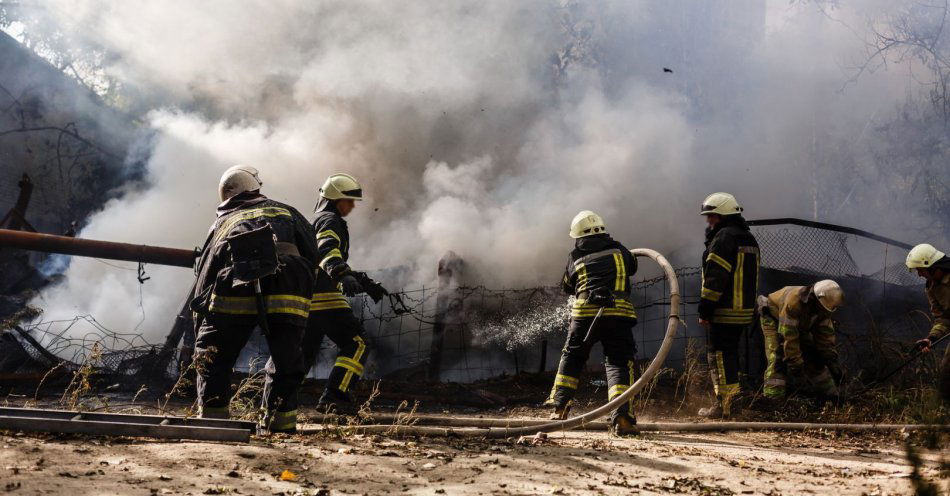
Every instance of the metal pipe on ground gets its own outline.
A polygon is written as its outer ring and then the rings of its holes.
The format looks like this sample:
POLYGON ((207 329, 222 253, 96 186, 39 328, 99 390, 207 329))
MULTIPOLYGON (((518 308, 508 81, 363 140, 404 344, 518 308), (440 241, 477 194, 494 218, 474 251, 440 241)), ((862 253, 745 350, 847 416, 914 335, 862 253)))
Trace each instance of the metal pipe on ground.
MULTIPOLYGON (((393 414, 373 414, 368 420, 377 424, 371 425, 345 426, 360 434, 397 434, 441 436, 455 436, 458 428, 475 428, 483 430, 494 428, 509 429, 541 426, 550 422, 546 420, 530 419, 456 417, 427 415, 414 415, 410 417, 393 414), (400 422, 413 422, 409 425, 401 425, 400 422)), ((642 432, 719 432, 742 431, 809 431, 816 430, 858 432, 878 432, 931 430, 950 431, 950 425, 924 424, 851 424, 829 423, 759 422, 704 422, 700 423, 680 422, 650 422, 638 424, 638 430, 642 432)), ((594 431, 607 431, 610 424, 600 421, 595 421, 578 426, 575 430, 594 431)), ((333 416, 318 415, 312 419, 318 422, 331 421, 333 416)), ((319 430, 322 426, 302 427, 302 432, 311 432, 319 430)))
POLYGON ((188 250, 85 239, 4 229, 0 229, 0 248, 10 248, 88 257, 192 268, 194 264, 195 254, 194 250, 188 250))

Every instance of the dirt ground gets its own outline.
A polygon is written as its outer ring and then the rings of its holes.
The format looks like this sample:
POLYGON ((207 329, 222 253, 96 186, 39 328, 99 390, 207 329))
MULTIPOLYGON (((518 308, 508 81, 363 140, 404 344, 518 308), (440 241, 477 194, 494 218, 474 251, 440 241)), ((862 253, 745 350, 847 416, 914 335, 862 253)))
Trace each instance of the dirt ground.
MULTIPOLYGON (((851 436, 822 433, 645 434, 638 438, 621 439, 590 432, 555 433, 538 445, 519 444, 515 441, 473 441, 453 439, 393 439, 377 436, 326 434, 254 437, 249 445, 202 442, 177 442, 0 432, 0 489, 16 494, 266 494, 628 494, 777 495, 810 494, 862 495, 911 494, 910 469, 904 457, 901 434, 851 436)), ((926 477, 938 478, 935 455, 927 457, 926 477)))

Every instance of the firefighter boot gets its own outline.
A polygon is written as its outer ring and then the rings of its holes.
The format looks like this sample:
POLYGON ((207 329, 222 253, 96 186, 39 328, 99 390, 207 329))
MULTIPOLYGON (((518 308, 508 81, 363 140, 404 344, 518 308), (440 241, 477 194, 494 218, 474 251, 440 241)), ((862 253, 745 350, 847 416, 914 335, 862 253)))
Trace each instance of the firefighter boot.
POLYGON ((639 431, 636 426, 637 422, 636 417, 631 414, 622 414, 617 416, 611 421, 610 432, 614 435, 620 437, 627 437, 639 435, 639 431))
POLYGON ((262 433, 279 433, 292 434, 297 432, 296 423, 297 411, 293 410, 284 412, 273 410, 267 410, 260 423, 259 430, 262 433))
POLYGON ((327 388, 321 396, 318 402, 317 409, 320 413, 344 415, 355 415, 358 411, 358 406, 347 393, 338 390, 333 388, 327 388))
POLYGON ((561 406, 551 404, 551 405, 546 404, 546 406, 553 406, 554 410, 549 417, 550 420, 564 420, 568 418, 571 407, 570 402, 568 404, 561 406))

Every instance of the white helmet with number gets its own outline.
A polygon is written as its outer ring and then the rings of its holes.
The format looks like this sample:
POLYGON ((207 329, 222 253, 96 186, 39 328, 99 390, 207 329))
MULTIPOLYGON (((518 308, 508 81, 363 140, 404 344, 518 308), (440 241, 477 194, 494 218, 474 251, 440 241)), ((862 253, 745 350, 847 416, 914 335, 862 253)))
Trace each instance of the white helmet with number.
POLYGON ((820 303, 827 311, 832 312, 836 311, 844 302, 844 293, 840 286, 833 280, 822 280, 814 284, 813 290, 820 303))
POLYGON ((221 177, 219 184, 219 200, 223 202, 243 192, 259 190, 263 184, 259 177, 259 173, 257 169, 253 167, 245 165, 236 165, 226 170, 221 177))
POLYGON ((743 210, 734 196, 728 193, 718 192, 708 196, 703 202, 700 214, 703 215, 715 214, 724 215, 731 215, 740 214, 743 210))
POLYGON ((602 217, 592 211, 586 210, 579 212, 572 220, 569 236, 573 238, 579 238, 599 234, 605 234, 607 231, 602 217))
POLYGON ((924 268, 928 268, 943 258, 946 254, 936 249, 933 245, 926 244, 920 244, 911 249, 907 256, 905 263, 909 270, 924 268))
POLYGON ((319 191, 321 197, 330 200, 347 199, 358 200, 362 200, 362 191, 360 183, 351 175, 343 173, 336 173, 328 177, 319 191))

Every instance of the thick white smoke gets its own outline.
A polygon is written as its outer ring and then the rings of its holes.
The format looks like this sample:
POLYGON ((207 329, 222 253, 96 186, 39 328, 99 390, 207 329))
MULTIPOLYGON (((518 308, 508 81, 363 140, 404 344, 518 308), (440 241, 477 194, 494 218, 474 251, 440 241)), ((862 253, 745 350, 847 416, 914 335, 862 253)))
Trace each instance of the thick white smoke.
MULTIPOLYGON (((808 147, 816 128, 840 128, 842 136, 856 136, 876 109, 901 99, 896 76, 884 73, 842 89, 848 76, 841 66, 862 47, 848 26, 786 1, 760 2, 575 2, 486 0, 477 2, 429 1, 108 2, 100 0, 51 1, 52 21, 96 41, 120 55, 110 70, 161 102, 146 122, 154 131, 146 180, 92 218, 82 237, 190 248, 201 243, 214 214, 218 175, 232 163, 249 163, 261 169, 265 194, 309 213, 319 184, 331 171, 349 171, 362 181, 367 199, 350 218, 353 266, 367 269, 409 264, 416 270, 402 284, 430 283, 439 257, 449 249, 461 255, 481 283, 508 287, 555 283, 572 243, 566 235, 571 217, 582 208, 600 211, 617 238, 632 246, 647 246, 678 254, 683 263, 695 264, 703 227, 696 211, 704 194, 722 189, 736 193, 753 216, 810 216, 813 199, 809 192, 808 147), (705 11, 720 12, 731 24, 703 18, 705 11)), ((142 320, 135 277, 92 260, 74 259, 62 283, 44 292, 37 303, 47 320, 89 313, 112 329, 131 330, 142 320)), ((168 329, 194 276, 186 269, 150 267, 142 304, 147 318, 142 328, 153 341, 168 329)), ((879 1, 853 1, 835 14, 858 22, 879 1)))

